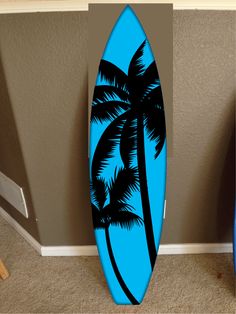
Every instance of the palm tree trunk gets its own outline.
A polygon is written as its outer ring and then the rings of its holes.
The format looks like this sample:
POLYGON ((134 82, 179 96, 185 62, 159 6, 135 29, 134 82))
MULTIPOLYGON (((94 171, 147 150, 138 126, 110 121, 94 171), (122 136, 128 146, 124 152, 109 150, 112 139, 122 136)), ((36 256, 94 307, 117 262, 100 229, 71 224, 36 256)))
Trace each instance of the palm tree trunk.
POLYGON ((153 228, 152 222, 150 205, 148 191, 147 179, 146 166, 145 156, 144 133, 144 125, 143 116, 142 112, 139 111, 137 121, 137 159, 139 176, 140 188, 141 197, 143 210, 143 214, 145 230, 150 260, 152 270, 154 267, 157 254, 155 243, 153 228))
POLYGON ((135 305, 139 304, 139 303, 132 294, 125 283, 121 275, 116 263, 112 248, 110 240, 110 237, 108 228, 109 227, 105 228, 105 233, 107 246, 110 259, 113 269, 119 283, 125 294, 132 304, 135 305))

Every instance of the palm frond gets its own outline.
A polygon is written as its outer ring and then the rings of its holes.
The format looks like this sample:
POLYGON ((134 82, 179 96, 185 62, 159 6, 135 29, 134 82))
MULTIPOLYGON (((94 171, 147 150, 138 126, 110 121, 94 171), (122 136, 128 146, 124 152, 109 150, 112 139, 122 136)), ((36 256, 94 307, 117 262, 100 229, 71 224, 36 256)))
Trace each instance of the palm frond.
POLYGON ((157 158, 164 144, 166 136, 165 118, 164 111, 164 107, 162 94, 161 85, 152 90, 144 97, 142 105, 143 105, 144 121, 144 125, 147 131, 148 138, 152 141, 156 142, 155 148, 156 152, 154 157, 157 158))
POLYGON ((135 210, 135 208, 131 205, 125 202, 120 201, 118 202, 110 203, 104 207, 102 211, 104 216, 109 217, 110 221, 112 217, 114 213, 114 212, 127 211, 131 211, 131 212, 135 210))
POLYGON ((128 76, 129 80, 133 80, 132 79, 142 75, 144 73, 145 69, 145 64, 143 61, 143 57, 144 49, 146 42, 146 40, 144 40, 135 53, 132 58, 129 67, 128 72, 128 76))
POLYGON ((135 114, 133 114, 125 123, 122 132, 120 142, 120 152, 121 158, 123 163, 126 168, 130 167, 135 156, 136 156, 137 146, 137 118, 135 114))
POLYGON ((159 74, 156 65, 155 61, 153 61, 148 67, 145 71, 143 77, 146 86, 147 86, 155 84, 159 81, 159 74))
POLYGON ((159 84, 156 88, 152 89, 145 94, 142 100, 143 106, 143 110, 148 110, 153 107, 157 107, 161 110, 163 110, 164 105, 163 103, 163 99, 162 90, 160 85, 159 84))
POLYGON ((144 82, 143 81, 143 76, 145 69, 145 63, 143 58, 145 43, 146 45, 146 39, 140 46, 137 50, 132 59, 129 66, 128 75, 128 87, 130 98, 130 100, 133 105, 137 105, 138 101, 139 103, 142 95, 142 94, 144 82))
POLYGON ((103 216, 100 210, 92 203, 91 205, 92 207, 92 211, 93 225, 95 229, 104 229, 106 226, 105 219, 104 221, 103 216))
POLYGON ((137 191, 139 187, 139 178, 137 170, 138 169, 134 167, 130 168, 121 168, 120 169, 115 171, 114 178, 113 177, 109 185, 109 187, 110 203, 123 202, 127 201, 131 196, 132 196, 133 192, 137 191))
POLYGON ((115 149, 120 142, 120 138, 123 126, 126 120, 129 115, 129 110, 121 115, 111 122, 102 135, 98 143, 93 157, 92 166, 92 178, 99 176, 103 170, 108 164, 110 158, 114 157, 113 154, 115 149))
POLYGON ((121 89, 114 86, 104 85, 97 85, 94 90, 93 101, 93 105, 100 103, 108 102, 112 100, 119 100, 125 102, 129 102, 129 94, 125 91, 121 89))
POLYGON ((99 68, 99 75, 100 73, 101 80, 105 80, 108 84, 116 87, 123 90, 127 88, 127 75, 120 69, 117 66, 110 62, 105 60, 101 60, 99 68))
POLYGON ((129 211, 114 211, 112 218, 110 222, 110 225, 117 226, 121 227, 121 228, 129 230, 134 226, 142 226, 143 222, 143 219, 137 215, 129 211))
POLYGON ((129 109, 130 105, 127 103, 120 101, 108 101, 110 102, 99 103, 95 105, 92 106, 91 117, 91 122, 98 122, 98 123, 110 121, 117 117, 125 110, 129 109))
POLYGON ((102 178, 94 177, 90 185, 91 194, 91 198, 92 202, 96 204, 100 211, 104 206, 104 204, 106 200, 108 192, 107 186, 105 180, 102 178))
POLYGON ((142 91, 140 95, 141 101, 153 90, 159 86, 160 86, 160 81, 158 72, 155 61, 153 61, 145 71, 143 77, 143 82, 142 91))
POLYGON ((144 113, 144 124, 147 131, 148 138, 152 141, 155 141, 156 144, 155 149, 156 152, 154 157, 157 158, 162 149, 163 146, 165 141, 166 135, 165 121, 164 110, 159 108, 158 105, 155 108, 154 105, 151 109, 144 113))

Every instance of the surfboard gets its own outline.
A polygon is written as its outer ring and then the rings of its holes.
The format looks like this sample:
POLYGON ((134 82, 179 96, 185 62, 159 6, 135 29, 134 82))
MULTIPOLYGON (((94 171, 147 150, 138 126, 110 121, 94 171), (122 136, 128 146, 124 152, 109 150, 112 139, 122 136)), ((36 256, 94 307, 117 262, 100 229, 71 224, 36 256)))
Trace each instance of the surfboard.
POLYGON ((94 231, 100 259, 109 289, 116 304, 131 304, 136 305, 142 302, 150 280, 158 251, 162 227, 165 196, 166 172, 166 133, 164 107, 161 84, 161 79, 158 74, 157 63, 154 58, 148 39, 138 18, 130 6, 126 6, 117 21, 108 39, 99 67, 91 106, 90 135, 90 192, 94 231))

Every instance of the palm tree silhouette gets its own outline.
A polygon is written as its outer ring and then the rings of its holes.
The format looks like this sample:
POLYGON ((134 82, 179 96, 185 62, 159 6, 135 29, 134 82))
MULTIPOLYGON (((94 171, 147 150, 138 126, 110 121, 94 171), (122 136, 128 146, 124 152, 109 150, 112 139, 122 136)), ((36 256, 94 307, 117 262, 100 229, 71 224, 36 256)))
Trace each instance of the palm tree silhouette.
POLYGON ((150 141, 155 141, 155 154, 153 158, 157 158, 165 142, 165 123, 162 92, 158 72, 154 61, 146 68, 144 60, 144 51, 146 43, 146 39, 136 51, 131 60, 128 70, 128 74, 126 74, 115 65, 102 59, 99 68, 99 73, 101 80, 107 82, 103 85, 98 85, 95 87, 91 117, 91 122, 100 123, 111 121, 98 142, 94 155, 91 172, 93 178, 98 177, 109 163, 109 159, 113 157, 117 145, 119 145, 121 159, 126 168, 130 167, 136 158, 138 170, 140 190, 143 212, 145 230, 151 266, 153 270, 157 254, 152 223, 148 189, 145 152, 145 131, 150 141))
POLYGON ((124 292, 132 304, 139 304, 128 288, 123 279, 116 263, 110 239, 109 228, 111 225, 116 226, 130 230, 135 225, 140 226, 143 222, 142 218, 132 212, 134 208, 126 202, 134 191, 138 189, 138 183, 137 170, 134 168, 122 168, 115 172, 114 177, 108 185, 103 178, 94 178, 91 183, 91 195, 92 205, 93 223, 95 229, 105 229, 105 235, 108 252, 113 269, 119 283, 124 292))

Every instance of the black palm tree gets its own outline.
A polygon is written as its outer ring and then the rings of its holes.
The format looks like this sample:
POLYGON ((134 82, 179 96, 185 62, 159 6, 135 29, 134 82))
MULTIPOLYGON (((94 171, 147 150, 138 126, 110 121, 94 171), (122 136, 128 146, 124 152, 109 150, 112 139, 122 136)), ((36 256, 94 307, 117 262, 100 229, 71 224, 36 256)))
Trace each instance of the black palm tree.
POLYGON ((127 201, 134 191, 137 190, 138 186, 137 170, 134 168, 129 168, 127 169, 123 168, 115 172, 115 174, 109 185, 101 178, 96 178, 92 180, 91 187, 92 212, 93 216, 94 229, 104 229, 105 231, 106 242, 110 259, 114 272, 121 287, 132 304, 139 304, 128 288, 123 279, 117 266, 113 252, 109 232, 109 228, 111 225, 123 228, 130 229, 135 225, 141 226, 143 222, 139 216, 133 213, 133 207, 127 203, 127 201), (108 196, 110 201, 107 203, 108 196))
POLYGON ((153 229, 148 191, 147 176, 145 164, 145 156, 144 133, 146 129, 149 140, 155 141, 155 154, 154 158, 157 158, 165 142, 165 122, 162 93, 157 68, 154 60, 146 69, 143 59, 146 42, 145 40, 137 50, 130 63, 127 75, 115 65, 102 59, 99 68, 99 73, 101 80, 105 80, 106 84, 95 87, 91 118, 91 122, 102 123, 110 120, 110 123, 104 132, 99 141, 94 154, 92 168, 92 177, 95 178, 100 175, 103 170, 109 163, 109 158, 113 157, 115 149, 120 144, 120 153, 124 166, 128 168, 136 157, 139 177, 140 191, 142 202, 145 229, 148 247, 151 266, 154 267, 157 252, 155 242, 153 229))

